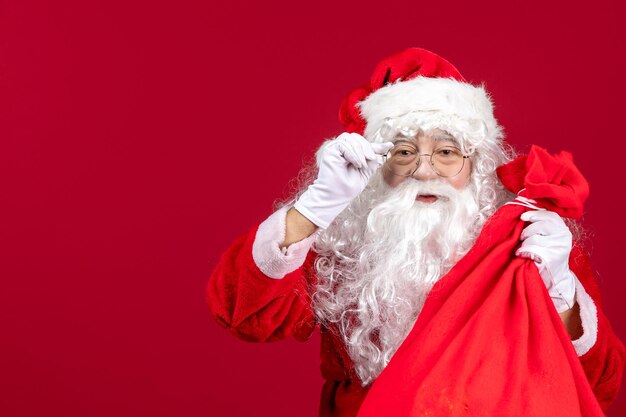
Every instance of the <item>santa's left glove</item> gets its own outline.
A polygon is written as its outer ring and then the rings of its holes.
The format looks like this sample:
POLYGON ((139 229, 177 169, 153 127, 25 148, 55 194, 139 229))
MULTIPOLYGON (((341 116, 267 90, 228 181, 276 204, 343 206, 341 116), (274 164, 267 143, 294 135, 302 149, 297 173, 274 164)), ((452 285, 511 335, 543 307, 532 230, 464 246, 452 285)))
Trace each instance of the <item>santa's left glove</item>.
POLYGON ((575 298, 576 277, 569 267, 569 257, 572 247, 572 234, 562 218, 556 213, 545 210, 526 211, 520 216, 521 220, 532 223, 523 229, 520 239, 523 240, 520 248, 516 251, 516 255, 534 260, 556 308, 559 313, 563 312, 573 307, 575 298))

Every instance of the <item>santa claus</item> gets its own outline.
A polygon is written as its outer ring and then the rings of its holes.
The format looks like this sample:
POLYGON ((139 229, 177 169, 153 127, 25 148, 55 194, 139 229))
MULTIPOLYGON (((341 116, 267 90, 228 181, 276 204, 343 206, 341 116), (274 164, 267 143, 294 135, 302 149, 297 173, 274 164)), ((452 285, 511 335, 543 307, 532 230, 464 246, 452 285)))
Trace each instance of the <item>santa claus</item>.
POLYGON ((322 372, 325 380, 320 409, 320 416, 356 416, 367 392, 386 367, 415 324, 435 284, 472 248, 484 225, 501 206, 511 202, 534 208, 520 215, 527 222, 514 255, 532 259, 584 369, 588 382, 601 406, 606 407, 618 392, 625 353, 600 310, 599 294, 584 253, 577 244, 579 233, 576 224, 504 188, 495 169, 513 159, 513 152, 503 142, 503 133, 494 116, 492 104, 484 88, 467 83, 455 67, 439 56, 419 48, 411 48, 380 61, 368 83, 347 95, 339 115, 347 131, 322 145, 307 180, 295 197, 227 249, 208 284, 208 301, 215 319, 237 337, 254 341, 272 341, 292 336, 306 341, 317 325, 322 333, 322 372))

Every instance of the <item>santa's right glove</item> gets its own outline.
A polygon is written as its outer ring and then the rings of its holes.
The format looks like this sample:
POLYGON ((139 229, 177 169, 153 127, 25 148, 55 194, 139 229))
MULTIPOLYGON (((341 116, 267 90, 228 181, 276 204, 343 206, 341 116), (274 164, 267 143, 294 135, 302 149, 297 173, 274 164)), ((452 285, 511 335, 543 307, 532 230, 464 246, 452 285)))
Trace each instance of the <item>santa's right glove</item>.
POLYGON ((531 222, 521 233, 522 246, 516 251, 516 255, 534 260, 555 306, 556 310, 560 313, 573 307, 575 298, 576 278, 569 266, 569 257, 572 246, 572 234, 563 220, 557 213, 545 210, 526 211, 520 216, 521 220, 531 222))
POLYGON ((300 197, 293 207, 313 223, 321 228, 327 228, 329 225, 366 186, 371 176, 383 162, 383 157, 393 146, 392 142, 380 143, 371 143, 357 133, 343 133, 335 139, 329 141, 319 150, 317 160, 319 170, 317 178, 300 197))

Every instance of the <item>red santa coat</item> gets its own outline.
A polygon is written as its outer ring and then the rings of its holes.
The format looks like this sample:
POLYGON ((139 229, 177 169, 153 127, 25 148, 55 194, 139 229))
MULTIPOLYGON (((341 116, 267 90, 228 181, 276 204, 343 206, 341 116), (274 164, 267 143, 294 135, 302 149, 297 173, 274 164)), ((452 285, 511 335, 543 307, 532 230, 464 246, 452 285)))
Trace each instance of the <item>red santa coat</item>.
MULTIPOLYGON (((314 267, 315 254, 309 251, 303 264, 280 279, 271 278, 258 267, 264 255, 253 257, 253 245, 263 239, 257 236, 260 227, 255 227, 246 235, 237 240, 224 254, 209 280, 207 296, 211 312, 217 322, 237 337, 247 341, 274 341, 292 337, 306 342, 317 325, 311 308, 310 293, 316 282, 314 267)), ((604 409, 611 403, 617 394, 621 380, 624 363, 623 349, 603 312, 600 294, 588 257, 580 248, 575 246, 570 254, 570 267, 582 285, 577 288, 577 300, 581 306, 587 346, 576 346, 583 367, 595 395, 604 409), (584 318, 584 312, 592 310, 595 316, 584 318)), ((321 397, 320 416, 329 417, 339 416, 343 417, 356 416, 369 387, 362 386, 353 369, 353 365, 343 343, 333 331, 321 326, 321 372, 325 381, 321 397)), ((278 212, 264 223, 280 225, 284 220, 284 210, 281 217, 278 212)), ((267 271, 267 265, 261 265, 267 271)))

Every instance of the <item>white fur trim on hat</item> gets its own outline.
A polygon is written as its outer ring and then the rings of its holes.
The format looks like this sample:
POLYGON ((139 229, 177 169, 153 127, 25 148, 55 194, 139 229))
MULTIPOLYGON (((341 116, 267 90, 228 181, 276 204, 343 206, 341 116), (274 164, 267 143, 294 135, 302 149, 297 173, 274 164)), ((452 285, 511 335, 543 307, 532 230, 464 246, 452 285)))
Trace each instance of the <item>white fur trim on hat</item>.
POLYGON ((482 141, 496 142, 502 138, 502 131, 493 114, 493 105, 483 86, 476 86, 449 78, 420 77, 405 81, 399 81, 376 90, 359 103, 361 113, 367 123, 364 135, 370 141, 380 141, 385 139, 375 137, 388 118, 393 119, 411 117, 414 124, 421 129, 426 130, 437 128, 444 130, 459 139, 474 147, 479 147, 482 141))

